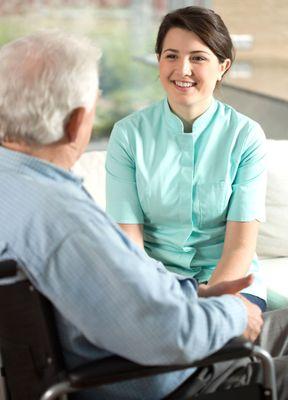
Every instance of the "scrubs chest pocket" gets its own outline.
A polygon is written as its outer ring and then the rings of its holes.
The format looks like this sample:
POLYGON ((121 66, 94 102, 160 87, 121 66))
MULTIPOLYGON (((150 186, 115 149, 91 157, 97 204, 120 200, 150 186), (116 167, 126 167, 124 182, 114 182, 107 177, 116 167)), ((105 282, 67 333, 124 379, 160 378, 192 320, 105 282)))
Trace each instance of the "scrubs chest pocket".
POLYGON ((199 227, 204 228, 209 228, 216 227, 225 223, 226 223, 226 220, 229 200, 232 192, 231 186, 228 182, 220 181, 221 182, 216 182, 199 184, 195 185, 195 200, 196 212, 198 215, 198 221, 199 227))

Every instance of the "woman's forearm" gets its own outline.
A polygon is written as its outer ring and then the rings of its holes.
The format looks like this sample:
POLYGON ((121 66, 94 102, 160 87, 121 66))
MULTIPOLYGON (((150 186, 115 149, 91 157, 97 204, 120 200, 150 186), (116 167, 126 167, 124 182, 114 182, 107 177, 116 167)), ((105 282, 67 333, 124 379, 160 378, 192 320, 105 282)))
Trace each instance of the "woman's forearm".
POLYGON ((129 224, 119 223, 119 225, 121 228, 132 241, 137 244, 140 248, 144 249, 143 230, 143 225, 141 224, 129 224))
POLYGON ((221 258, 216 267, 209 281, 209 285, 213 285, 220 282, 224 281, 237 279, 245 276, 248 270, 252 260, 253 256, 254 255, 250 256, 248 249, 245 248, 241 249, 236 249, 226 256, 221 258))
POLYGON ((222 256, 217 265, 209 281, 208 285, 213 285, 223 281, 237 279, 246 275, 252 260, 255 252, 259 221, 243 222, 239 222, 229 221, 227 224, 224 246, 222 256))

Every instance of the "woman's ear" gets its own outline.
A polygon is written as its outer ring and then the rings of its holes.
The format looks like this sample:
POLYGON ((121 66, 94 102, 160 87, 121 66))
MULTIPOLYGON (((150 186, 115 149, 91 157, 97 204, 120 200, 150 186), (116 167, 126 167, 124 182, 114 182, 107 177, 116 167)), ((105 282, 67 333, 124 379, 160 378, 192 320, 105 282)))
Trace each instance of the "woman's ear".
POLYGON ((67 122, 65 126, 65 134, 69 142, 75 142, 78 136, 78 134, 82 125, 85 114, 85 108, 81 107, 74 109, 71 113, 67 122))
POLYGON ((224 74, 228 71, 231 66, 231 61, 228 57, 227 59, 225 59, 223 63, 220 64, 220 68, 218 81, 222 81, 221 80, 224 74))

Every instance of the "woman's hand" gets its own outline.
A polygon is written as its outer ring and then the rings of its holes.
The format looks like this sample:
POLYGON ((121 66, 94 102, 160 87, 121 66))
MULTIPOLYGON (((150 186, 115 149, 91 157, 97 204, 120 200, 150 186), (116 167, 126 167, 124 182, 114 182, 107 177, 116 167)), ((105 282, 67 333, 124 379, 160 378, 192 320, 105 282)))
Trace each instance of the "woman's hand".
POLYGON ((198 296, 203 297, 220 296, 226 294, 230 294, 234 295, 238 293, 245 288, 251 285, 253 281, 253 275, 249 274, 249 275, 242 278, 237 279, 229 281, 225 281, 218 283, 214 285, 210 285, 200 284, 198 288, 198 296))
POLYGON ((247 339, 251 341, 255 341, 260 334, 263 323, 262 313, 259 307, 253 304, 240 294, 238 293, 248 286, 253 282, 253 277, 251 274, 245 277, 231 281, 225 281, 215 285, 211 286, 203 284, 200 284, 198 290, 198 296, 203 297, 220 296, 226 294, 230 294, 235 295, 241 299, 246 309, 247 315, 247 323, 245 331, 243 332, 243 336, 247 339))

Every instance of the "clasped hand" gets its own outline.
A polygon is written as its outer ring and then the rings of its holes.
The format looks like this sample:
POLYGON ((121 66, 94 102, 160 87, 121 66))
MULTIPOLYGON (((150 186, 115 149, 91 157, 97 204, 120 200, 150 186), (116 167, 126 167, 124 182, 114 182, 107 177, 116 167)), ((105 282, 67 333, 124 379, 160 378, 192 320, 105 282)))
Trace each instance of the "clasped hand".
POLYGON ((241 299, 246 309, 247 315, 247 325, 245 330, 242 335, 247 339, 251 341, 255 341, 260 334, 263 323, 262 313, 259 307, 249 301, 239 293, 240 291, 249 286, 250 286, 253 281, 253 277, 251 274, 245 277, 231 281, 226 281, 216 284, 212 286, 200 284, 198 290, 198 296, 203 297, 220 296, 226 294, 234 295, 241 299))

